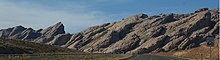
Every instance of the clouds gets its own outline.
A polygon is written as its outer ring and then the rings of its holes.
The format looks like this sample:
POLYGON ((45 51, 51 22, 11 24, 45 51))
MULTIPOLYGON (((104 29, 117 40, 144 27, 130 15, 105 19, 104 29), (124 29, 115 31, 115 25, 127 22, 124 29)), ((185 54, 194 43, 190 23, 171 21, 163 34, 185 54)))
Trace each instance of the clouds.
MULTIPOLYGON (((67 31, 72 33, 80 31, 83 29, 87 28, 87 27, 99 24, 105 23, 106 21, 106 16, 102 16, 106 13, 99 11, 87 11, 86 6, 74 4, 71 5, 72 9, 71 11, 67 9, 59 9, 59 7, 58 7, 54 8, 48 7, 43 6, 27 2, 17 3, 12 2, 8 1, 1 1, 0 4, 0 28, 6 28, 18 25, 22 25, 26 27, 32 27, 36 29, 43 28, 47 27, 60 21, 64 23, 66 30, 67 31), (53 10, 54 9, 56 10, 53 10)), ((60 7, 65 8, 70 8, 70 7, 66 5, 68 7, 62 6, 60 6, 60 7)))

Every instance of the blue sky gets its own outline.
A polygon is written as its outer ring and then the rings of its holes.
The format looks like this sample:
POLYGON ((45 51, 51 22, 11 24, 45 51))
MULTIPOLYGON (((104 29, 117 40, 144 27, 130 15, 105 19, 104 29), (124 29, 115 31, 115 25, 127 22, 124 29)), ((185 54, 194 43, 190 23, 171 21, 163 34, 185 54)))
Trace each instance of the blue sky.
POLYGON ((174 13, 180 13, 182 14, 194 12, 197 9, 206 7, 211 9, 218 8, 219 6, 219 1, 217 0, 0 0, 0 28, 6 28, 15 26, 20 25, 27 27, 31 27, 35 29, 44 28, 45 28, 56 23, 61 21, 65 26, 65 30, 68 32, 73 33, 77 32, 82 31, 82 30, 95 25, 98 25, 109 22, 115 22, 134 14, 143 13, 147 14, 151 16, 153 15, 157 15, 161 13, 165 14, 174 13))

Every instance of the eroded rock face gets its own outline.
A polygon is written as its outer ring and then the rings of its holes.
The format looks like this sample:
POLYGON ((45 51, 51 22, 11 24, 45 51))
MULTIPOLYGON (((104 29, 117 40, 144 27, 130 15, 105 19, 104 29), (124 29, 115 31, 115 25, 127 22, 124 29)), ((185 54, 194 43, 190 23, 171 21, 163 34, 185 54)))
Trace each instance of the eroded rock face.
POLYGON ((71 35, 68 33, 66 34, 62 34, 56 35, 54 39, 51 41, 46 44, 55 45, 61 46, 62 45, 63 45, 70 39, 71 35))
POLYGON ((8 37, 11 32, 14 28, 13 26, 13 28, 3 29, 0 30, 1 34, 0 33, 1 37, 8 37))
POLYGON ((215 10, 211 10, 209 11, 204 11, 196 13, 190 14, 172 14, 155 16, 147 17, 140 17, 143 16, 148 16, 144 14, 139 14, 132 16, 131 16, 120 21, 115 23, 111 23, 104 26, 97 26, 89 28, 84 31, 77 34, 74 34, 71 39, 65 47, 70 48, 76 49, 87 52, 104 53, 143 53, 158 52, 162 52, 180 50, 188 49, 199 46, 200 44, 201 43, 206 41, 207 36, 214 35, 212 36, 215 37, 219 32, 215 29, 219 29, 217 24, 216 26, 217 22, 215 16, 219 14, 215 14, 215 10))
POLYGON ((147 41, 140 46, 135 49, 128 52, 126 53, 140 53, 138 54, 143 53, 148 53, 153 51, 157 49, 162 47, 163 46, 168 43, 167 39, 168 41, 170 37, 166 35, 163 35, 155 38, 152 38, 147 41))
POLYGON ((25 28, 21 26, 13 27, 14 28, 4 29, 0 30, 0 37, 4 37, 9 38, 18 39, 43 43, 59 46, 68 48, 80 50, 85 52, 100 53, 140 53, 163 52, 188 49, 195 47, 200 46, 201 43, 206 42, 207 37, 212 37, 217 38, 219 35, 219 13, 218 9, 213 9, 215 10, 210 10, 189 14, 165 14, 154 16, 148 16, 145 14, 138 14, 125 18, 120 21, 112 23, 106 23, 102 25, 94 26, 84 30, 84 31, 73 34, 65 33, 64 29, 64 25, 60 22, 56 24, 45 29, 40 29, 36 31, 30 28, 25 28))
POLYGON ((22 32, 19 38, 19 39, 26 40, 30 41, 39 37, 40 35, 41 37, 41 33, 36 32, 36 31, 31 28, 28 28, 22 32))
POLYGON ((28 41, 32 41, 42 43, 46 43, 54 39, 55 36, 59 34, 63 34, 65 33, 64 29, 64 25, 60 22, 56 24, 45 29, 40 29, 36 31, 31 28, 26 28, 22 26, 17 26, 12 28, 4 29, 0 30, 1 34, 0 33, 1 37, 12 39, 16 39, 28 41))
POLYGON ((64 25, 60 22, 59 22, 54 25, 42 30, 43 31, 40 31, 43 35, 48 36, 55 36, 59 34, 64 34, 65 33, 64 29, 64 25))
POLYGON ((64 25, 60 22, 56 23, 56 24, 45 29, 40 29, 36 31, 40 33, 43 34, 39 37, 33 40, 36 42, 41 43, 47 43, 51 41, 56 37, 54 36, 61 34, 65 34, 64 27, 64 25))

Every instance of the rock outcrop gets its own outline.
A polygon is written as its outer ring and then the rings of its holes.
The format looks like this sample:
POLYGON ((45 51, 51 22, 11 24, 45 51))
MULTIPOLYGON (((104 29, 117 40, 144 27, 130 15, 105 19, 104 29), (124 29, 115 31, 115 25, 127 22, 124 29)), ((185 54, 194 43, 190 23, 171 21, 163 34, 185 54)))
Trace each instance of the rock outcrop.
POLYGON ((64 25, 60 22, 56 23, 56 24, 45 29, 39 29, 38 32, 42 34, 41 36, 35 39, 34 38, 34 42, 43 43, 47 43, 51 41, 55 38, 56 35, 63 34, 65 33, 64 29, 64 25))
POLYGON ((200 44, 207 41, 207 38, 217 38, 219 35, 219 9, 215 9, 211 10, 207 10, 199 12, 188 14, 163 14, 155 16, 149 16, 145 14, 138 14, 125 18, 120 21, 112 23, 104 23, 106 24, 91 27, 81 32, 80 32, 73 34, 65 33, 64 29, 64 25, 60 22, 56 24, 45 29, 34 30, 30 28, 25 28, 21 26, 17 26, 12 28, 4 29, 0 30, 0 37, 8 38, 13 39, 18 39, 35 42, 42 43, 59 46, 68 48, 73 49, 75 49, 86 52, 99 53, 140 53, 163 52, 181 50, 189 49, 191 48, 200 46, 200 44))
POLYGON ((48 44, 53 45, 59 45, 59 46, 64 44, 70 39, 71 35, 68 33, 66 34, 62 34, 56 35, 54 39, 52 41, 48 42, 48 44))
POLYGON ((65 33, 64 29, 64 25, 60 22, 56 24, 45 29, 40 29, 36 31, 31 28, 26 28, 22 26, 17 26, 12 28, 4 29, 0 30, 0 37, 12 39, 15 39, 28 41, 42 43, 46 43, 50 41, 51 39, 52 41, 54 37, 60 34, 64 34, 65 33))

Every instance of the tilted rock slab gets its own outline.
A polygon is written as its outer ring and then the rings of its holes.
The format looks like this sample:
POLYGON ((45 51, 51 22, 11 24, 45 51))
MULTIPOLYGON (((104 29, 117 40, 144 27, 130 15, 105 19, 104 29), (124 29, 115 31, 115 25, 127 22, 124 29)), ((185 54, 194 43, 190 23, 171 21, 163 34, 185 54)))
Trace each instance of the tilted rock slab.
POLYGON ((0 37, 6 38, 23 40, 28 41, 42 43, 59 46, 68 48, 73 49, 75 49, 86 52, 99 53, 139 53, 137 54, 156 52, 163 52, 180 50, 189 49, 191 48, 200 46, 201 43, 206 42, 206 39, 209 37, 217 38, 219 35, 219 9, 214 9, 212 10, 202 11, 200 12, 188 14, 164 14, 152 16, 148 16, 145 14, 138 14, 125 18, 120 21, 112 23, 106 23, 102 25, 94 26, 77 33, 73 34, 66 33, 64 30, 64 25, 60 22, 56 24, 45 29, 34 30, 30 28, 25 28, 21 26, 17 26, 12 28, 4 29, 0 30, 0 37))

